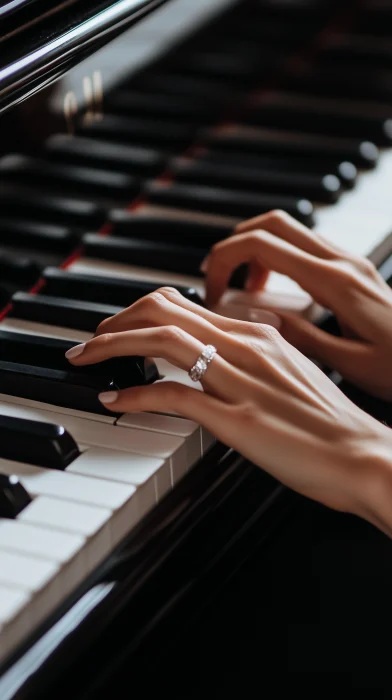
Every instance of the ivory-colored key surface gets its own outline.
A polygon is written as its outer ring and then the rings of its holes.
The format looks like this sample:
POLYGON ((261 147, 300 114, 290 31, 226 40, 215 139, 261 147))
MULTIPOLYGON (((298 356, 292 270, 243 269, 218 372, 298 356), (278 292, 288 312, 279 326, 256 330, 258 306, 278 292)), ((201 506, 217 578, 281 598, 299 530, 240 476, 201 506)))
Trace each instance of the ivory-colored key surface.
MULTIPOLYGON (((142 454, 169 460, 175 470, 181 471, 187 468, 187 458, 184 440, 175 436, 155 433, 151 432, 147 435, 145 431, 103 424, 63 414, 61 422, 78 443, 116 449, 130 453, 142 454)), ((0 414, 7 415, 52 423, 56 421, 53 413, 18 405, 10 402, 0 401, 0 414)))

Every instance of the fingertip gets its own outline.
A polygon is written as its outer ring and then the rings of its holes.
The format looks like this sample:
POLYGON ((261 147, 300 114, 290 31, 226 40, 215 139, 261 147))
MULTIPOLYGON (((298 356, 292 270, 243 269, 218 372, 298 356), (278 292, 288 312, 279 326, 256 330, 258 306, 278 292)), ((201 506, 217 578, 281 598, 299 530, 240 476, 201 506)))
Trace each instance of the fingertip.
POLYGON ((65 353, 65 357, 71 362, 81 355, 84 351, 87 343, 83 343, 75 346, 71 348, 65 353))
POLYGON ((119 396, 119 392, 117 391, 110 391, 108 392, 103 392, 98 395, 98 397, 102 404, 109 407, 112 411, 112 404, 113 404, 117 401, 119 396))

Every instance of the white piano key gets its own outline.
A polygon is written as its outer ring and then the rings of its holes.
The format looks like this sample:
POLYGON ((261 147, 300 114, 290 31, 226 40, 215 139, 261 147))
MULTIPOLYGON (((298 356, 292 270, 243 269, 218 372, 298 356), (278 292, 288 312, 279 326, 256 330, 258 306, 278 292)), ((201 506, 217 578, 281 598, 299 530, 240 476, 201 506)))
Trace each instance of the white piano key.
POLYGON ((23 554, 13 553, 0 548, 0 583, 6 585, 11 585, 24 590, 32 592, 38 590, 48 583, 58 571, 59 567, 57 562, 51 561, 30 556, 23 554))
POLYGON ((88 341, 94 334, 71 328, 40 323, 16 318, 7 317, 0 322, 0 329, 6 331, 13 331, 18 333, 22 333, 39 336, 57 338, 72 341, 76 344, 88 341))
POLYGON ((0 459, 0 473, 18 476, 29 493, 34 494, 52 496, 66 500, 105 507, 114 511, 123 506, 125 502, 131 498, 136 490, 129 484, 106 483, 98 479, 91 479, 82 475, 72 474, 68 470, 62 471, 8 460, 0 459))
POLYGON ((89 448, 67 468, 68 472, 116 482, 121 482, 134 485, 137 489, 136 496, 138 511, 144 513, 163 497, 171 487, 171 480, 170 465, 162 459, 157 459, 142 455, 131 455, 127 453, 103 448, 89 448))
POLYGON ((17 516, 20 521, 83 536, 88 540, 85 548, 88 570, 92 570, 106 556, 112 551, 113 545, 111 538, 110 522, 112 515, 112 511, 106 508, 99 507, 42 496, 36 498, 17 516))
POLYGON ((68 595, 83 579, 89 571, 87 564, 86 537, 75 533, 68 533, 27 523, 18 519, 11 520, 0 519, 0 549, 25 554, 58 563, 62 567, 59 575, 62 595, 68 595))
MULTIPOLYGON (((178 479, 188 467, 185 441, 175 436, 161 434, 99 423, 63 414, 62 424, 70 433, 76 441, 86 445, 91 445, 138 454, 142 454, 158 458, 163 458, 169 461, 178 479)), ((10 402, 0 401, 0 414, 53 423, 53 413, 18 405, 10 402)))
POLYGON ((69 502, 101 507, 111 511, 110 525, 111 541, 116 544, 129 530, 133 526, 137 519, 136 499, 133 498, 136 491, 135 487, 130 484, 109 482, 97 478, 93 479, 79 474, 73 474, 66 471, 60 471, 42 468, 31 465, 0 459, 0 472, 4 474, 16 475, 29 493, 33 495, 48 496, 69 502))
POLYGON ((60 581, 57 575, 59 571, 59 563, 27 555, 0 549, 0 583, 7 587, 11 587, 26 593, 33 597, 32 603, 29 607, 31 615, 31 621, 34 626, 42 621, 58 605, 62 598, 60 581))
POLYGON ((117 420, 116 425, 142 429, 160 433, 175 435, 183 438, 186 442, 186 447, 188 455, 188 465, 193 464, 202 457, 201 427, 195 422, 181 418, 154 413, 129 413, 122 416, 117 420))
POLYGON ((0 519, 0 549, 9 550, 28 554, 53 561, 62 564, 68 561, 80 552, 85 542, 85 538, 76 534, 66 533, 28 524, 23 522, 18 519, 5 519, 0 519))
POLYGON ((52 422, 58 425, 63 423, 62 415, 67 415, 88 420, 114 425, 116 418, 110 415, 102 415, 68 408, 34 400, 0 393, 0 401, 5 401, 8 403, 19 405, 19 406, 53 413, 53 418, 52 422))
POLYGON ((135 216, 140 216, 169 217, 173 219, 203 223, 211 225, 224 226, 234 230, 236 226, 241 220, 237 218, 204 212, 184 210, 167 206, 162 206, 151 204, 147 202, 134 211, 135 216))

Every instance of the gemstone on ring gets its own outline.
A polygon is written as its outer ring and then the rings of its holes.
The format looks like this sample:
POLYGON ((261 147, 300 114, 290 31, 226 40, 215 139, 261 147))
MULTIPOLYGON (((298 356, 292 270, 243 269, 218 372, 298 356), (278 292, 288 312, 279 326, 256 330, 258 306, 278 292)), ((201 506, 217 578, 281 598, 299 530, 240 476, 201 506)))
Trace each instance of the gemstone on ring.
POLYGON ((207 369, 208 365, 211 361, 216 353, 217 352, 215 347, 207 344, 197 359, 196 362, 190 370, 189 372, 189 376, 194 382, 199 381, 204 375, 207 369))

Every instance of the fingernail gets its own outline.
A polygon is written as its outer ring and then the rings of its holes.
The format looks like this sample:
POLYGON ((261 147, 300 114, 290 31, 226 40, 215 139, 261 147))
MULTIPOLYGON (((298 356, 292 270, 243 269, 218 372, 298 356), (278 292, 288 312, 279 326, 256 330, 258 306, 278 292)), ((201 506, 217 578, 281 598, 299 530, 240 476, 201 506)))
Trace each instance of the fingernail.
POLYGON ((99 393, 98 397, 101 402, 105 404, 109 404, 113 403, 117 400, 118 396, 118 392, 116 391, 111 391, 107 392, 99 393))
POLYGON ((71 359, 75 358, 80 355, 84 351, 86 344, 87 343, 83 343, 73 347, 73 348, 69 349, 65 354, 66 359, 71 359))
POLYGON ((275 327, 278 331, 282 325, 282 321, 280 317, 275 314, 271 312, 253 308, 248 310, 248 315, 249 321, 256 323, 260 323, 269 325, 275 327))
POLYGON ((199 269, 200 269, 201 272, 206 273, 208 268, 209 255, 207 255, 202 262, 199 269))

